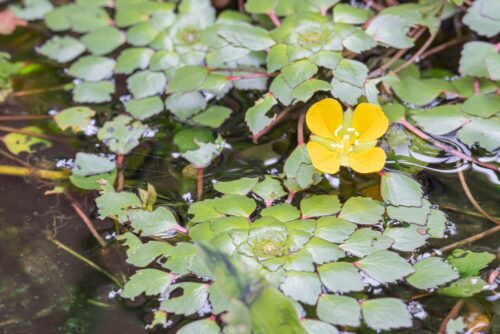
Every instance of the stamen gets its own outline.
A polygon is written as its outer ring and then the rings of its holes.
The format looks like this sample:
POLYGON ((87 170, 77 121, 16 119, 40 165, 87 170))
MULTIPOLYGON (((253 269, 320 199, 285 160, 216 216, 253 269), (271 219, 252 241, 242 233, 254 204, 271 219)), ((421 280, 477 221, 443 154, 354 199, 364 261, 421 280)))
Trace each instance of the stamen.
POLYGON ((334 136, 336 137, 338 136, 340 131, 341 131, 343 127, 341 124, 334 132, 334 136))
POLYGON ((356 130, 355 129, 351 127, 347 129, 348 132, 352 132, 356 130))
POLYGON ((354 131, 356 132, 354 134, 359 137, 359 135, 360 135, 358 131, 354 131))
POLYGON ((343 141, 349 141, 350 140, 350 136, 348 135, 344 135, 342 138, 343 141))
POLYGON ((353 151, 353 147, 352 146, 349 148, 349 152, 352 152, 353 151))
POLYGON ((359 140, 355 139, 354 144, 354 145, 358 145, 359 144, 359 140))

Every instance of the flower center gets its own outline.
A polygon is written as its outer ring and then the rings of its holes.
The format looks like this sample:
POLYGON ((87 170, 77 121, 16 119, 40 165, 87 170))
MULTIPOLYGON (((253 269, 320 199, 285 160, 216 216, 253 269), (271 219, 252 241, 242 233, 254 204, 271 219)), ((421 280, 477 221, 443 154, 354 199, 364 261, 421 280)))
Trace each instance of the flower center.
POLYGON ((346 154, 353 151, 354 147, 359 144, 359 132, 355 130, 355 129, 351 127, 344 130, 341 124, 334 132, 334 140, 330 144, 331 148, 335 150, 339 150, 342 154, 346 154))

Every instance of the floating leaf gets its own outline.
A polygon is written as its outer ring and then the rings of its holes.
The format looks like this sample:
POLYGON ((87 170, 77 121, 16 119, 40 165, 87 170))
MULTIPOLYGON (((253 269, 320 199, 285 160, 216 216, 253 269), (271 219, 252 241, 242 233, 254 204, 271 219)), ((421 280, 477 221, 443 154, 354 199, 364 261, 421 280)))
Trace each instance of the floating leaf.
POLYGON ((291 271, 287 273, 280 287, 284 294, 292 298, 297 301, 307 304, 311 305, 315 305, 319 296, 321 292, 321 284, 318 277, 315 273, 302 272, 297 272, 291 271))
POLYGON ((268 216, 276 219, 283 222, 291 221, 300 218, 300 211, 290 204, 284 203, 285 204, 280 204, 272 206, 273 207, 266 208, 261 211, 261 216, 264 217, 268 216))
POLYGON ((393 328, 410 327, 413 325, 408 311, 405 304, 401 300, 393 298, 377 298, 379 299, 366 300, 361 305, 362 312, 364 320, 369 327, 375 330, 389 330, 393 328))
POLYGON ((459 72, 463 75, 475 76, 480 77, 486 77, 488 73, 485 62, 487 57, 491 55, 495 55, 497 52, 494 44, 478 41, 473 41, 465 44, 461 54, 459 72))
POLYGON ((99 139, 105 143, 112 152, 119 154, 126 155, 139 144, 139 140, 146 129, 139 121, 134 121, 131 117, 124 115, 118 115, 112 121, 107 121, 99 131, 97 135, 99 139))
POLYGON ((446 287, 440 288, 438 291, 439 293, 454 297, 470 297, 476 294, 481 292, 488 285, 485 281, 479 277, 465 277, 467 278, 462 278, 457 281, 446 287))
POLYGON ((163 73, 159 72, 146 71, 142 71, 134 74, 128 78, 127 83, 128 88, 135 98, 137 99, 155 95, 161 94, 165 91, 166 85, 166 79, 163 73))
POLYGON ((399 16, 391 15, 380 15, 371 21, 366 31, 370 35, 378 42, 385 44, 389 46, 402 49, 413 47, 413 41, 407 35, 410 27, 407 21, 399 16))
POLYGON ((76 39, 72 37, 68 36, 54 36, 49 40, 42 45, 37 51, 41 54, 46 56, 51 59, 61 63, 63 63, 71 61, 80 55, 85 51, 85 45, 76 39))
POLYGON ((252 191, 261 198, 267 203, 271 203, 275 200, 279 199, 286 195, 282 187, 280 182, 276 179, 270 176, 265 176, 264 180, 260 182, 254 187, 252 191))
POLYGON ((396 206, 408 206, 421 207, 423 203, 422 202, 423 193, 420 184, 408 176, 398 173, 389 173, 387 172, 382 175, 381 184, 381 193, 382 197, 386 203, 396 206))
MULTIPOLYGON (((52 143, 48 140, 24 134, 11 132, 13 133, 9 133, 2 138, 5 145, 10 152, 16 155, 23 152, 29 153, 33 153, 38 149, 51 147, 52 143)), ((21 129, 21 130, 29 132, 36 134, 43 134, 43 131, 39 128, 35 126, 29 126, 21 129)))
POLYGON ((115 65, 115 61, 109 58, 97 56, 84 56, 80 57, 75 63, 74 62, 68 70, 68 74, 74 77, 82 79, 88 81, 100 81, 108 78, 112 76, 115 65))
POLYGON ((318 273, 323 284, 331 291, 335 293, 345 293, 353 291, 363 291, 363 284, 361 280, 361 276, 355 266, 350 263, 344 262, 333 262, 318 267, 318 273))
POLYGON ((444 135, 456 130, 466 123, 467 119, 460 111, 460 105, 445 105, 423 110, 417 110, 413 112, 411 117, 416 121, 418 126, 422 128, 424 131, 434 135, 444 135))
POLYGON ((220 181, 215 183, 214 186, 215 190, 224 194, 231 195, 241 195, 245 196, 253 189, 258 182, 258 178, 250 178, 246 177, 242 178, 232 181, 220 181))
POLYGON ((361 309, 356 299, 350 297, 337 295, 321 295, 318 304, 316 311, 320 320, 337 325, 351 326, 356 327, 360 325, 361 309))
POLYGON ((158 114, 164 110, 164 104, 160 97, 156 96, 151 96, 153 97, 148 97, 140 99, 133 99, 126 102, 125 107, 126 111, 131 114, 135 118, 140 120, 144 120, 158 114))
POLYGON ((325 322, 319 321, 320 320, 308 319, 302 319, 301 321, 303 326, 306 330, 308 334, 322 334, 326 333, 331 334, 337 334, 339 333, 337 329, 333 326, 325 322))
POLYGON ((172 236, 176 231, 179 226, 175 217, 169 209, 162 207, 160 207, 153 211, 137 210, 130 211, 129 215, 129 219, 135 232, 144 236, 172 236))
POLYGON ((330 217, 322 217, 316 221, 316 228, 315 235, 325 240, 338 243, 342 242, 348 238, 356 229, 356 225, 349 222, 345 220, 334 217, 328 216, 330 217))
POLYGON ((83 36, 82 35, 81 41, 90 52, 95 55, 103 55, 107 54, 111 52, 117 48, 125 42, 125 37, 123 33, 119 30, 114 27, 104 27, 94 30, 83 36))
POLYGON ((192 119, 195 123, 213 128, 217 128, 221 126, 224 122, 226 120, 231 116, 232 110, 229 108, 221 106, 213 106, 193 117, 192 119))
POLYGON ((168 294, 164 301, 160 304, 160 309, 177 314, 190 315, 199 311, 207 301, 208 297, 208 284, 203 284, 191 282, 184 282, 182 283, 178 283, 170 286, 168 294), (170 294, 178 289, 181 289, 182 295, 175 297, 170 297, 170 294))
POLYGON ((257 134, 270 124, 274 120, 275 116, 271 118, 266 115, 277 102, 273 95, 267 93, 264 97, 256 101, 255 105, 249 109, 247 111, 245 115, 245 121, 248 126, 253 134, 257 134))
POLYGON ((414 272, 415 271, 407 261, 395 253, 385 250, 381 250, 371 254, 355 263, 357 267, 365 272, 373 278, 382 283, 392 283, 414 272))
POLYGON ((372 230, 368 228, 362 228, 364 229, 359 229, 354 232, 349 239, 344 242, 340 247, 342 249, 347 252, 349 252, 356 256, 361 257, 368 255, 380 250, 388 249, 392 245, 393 241, 392 239, 388 237, 381 234, 380 232, 372 230))
POLYGON ((235 216, 248 217, 255 211, 256 207, 256 202, 252 199, 244 196, 238 195, 227 195, 222 197, 219 201, 215 202, 215 208, 218 212, 223 214, 235 216))
POLYGON ((490 263, 495 259, 495 255, 487 252, 475 252, 468 250, 456 249, 447 257, 447 261, 453 266, 457 269, 461 277, 475 276, 490 263))
POLYGON ((120 74, 129 74, 133 73, 136 69, 143 70, 147 68, 154 53, 153 49, 145 48, 127 48, 121 52, 117 59, 115 73, 120 74))
POLYGON ((351 197, 345 202, 339 215, 339 217, 343 218, 354 223, 362 225, 371 225, 376 224, 384 220, 383 219, 382 216, 385 210, 383 205, 379 202, 369 198, 357 197, 351 197))
POLYGON ((462 104, 461 109, 464 112, 468 114, 485 118, 491 117, 500 112, 500 96, 494 95, 474 95, 469 98, 462 104))
POLYGON ((300 204, 301 211, 303 216, 308 218, 315 217, 325 216, 330 215, 337 213, 340 209, 340 203, 338 197, 335 195, 314 195, 303 199, 300 204))
POLYGON ((129 192, 107 192, 96 198, 96 203, 100 219, 104 219, 108 217, 116 217, 119 222, 123 223, 127 221, 128 209, 131 208, 138 208, 142 206, 140 199, 134 194, 129 192))
POLYGON ((97 175, 109 172, 115 169, 115 164, 107 158, 93 154, 78 152, 76 155, 73 169, 72 170, 72 174, 78 176, 88 176, 97 175))
POLYGON ((422 200, 422 207, 388 206, 387 209, 387 213, 390 218, 403 222, 420 225, 425 225, 431 210, 430 207, 430 203, 426 200, 422 200))
POLYGON ((213 321, 211 318, 199 320, 191 322, 179 329, 178 334, 189 334, 193 333, 214 334, 219 334, 222 332, 214 319, 213 321))
POLYGON ((458 131, 457 136, 458 139, 470 147, 477 145, 491 152, 495 150, 499 147, 500 139, 500 121, 496 119, 473 118, 470 122, 466 124, 458 131))
POLYGON ((54 116, 54 120, 61 130, 65 130, 69 128, 75 133, 83 131, 90 123, 92 118, 95 114, 95 111, 87 107, 73 107, 71 108, 65 109, 60 112, 54 116))
POLYGON ((385 230, 383 234, 389 237, 394 240, 394 245, 393 243, 392 248, 397 250, 411 252, 422 246, 426 244, 427 236, 425 230, 425 228, 413 226, 409 226, 407 227, 390 227, 385 230))
POLYGON ((162 271, 154 269, 141 269, 136 272, 129 280, 121 293, 122 298, 126 298, 133 299, 143 293, 147 295, 155 295, 163 293, 169 286, 172 282, 173 278, 169 273, 162 271))
POLYGON ((100 103, 107 102, 111 101, 112 97, 111 95, 115 93, 115 86, 113 82, 107 81, 100 81, 98 82, 83 82, 78 84, 73 91, 73 101, 81 103, 100 103))
POLYGON ((430 257, 420 261, 415 264, 415 273, 408 277, 407 280, 410 284, 420 289, 430 289, 454 280, 458 278, 458 273, 448 264, 441 259, 436 257, 430 257))
POLYGON ((170 111, 182 121, 186 120, 200 111, 206 108, 207 103, 203 95, 199 92, 190 92, 186 93, 178 93, 172 94, 167 98, 165 102, 166 108, 170 111))

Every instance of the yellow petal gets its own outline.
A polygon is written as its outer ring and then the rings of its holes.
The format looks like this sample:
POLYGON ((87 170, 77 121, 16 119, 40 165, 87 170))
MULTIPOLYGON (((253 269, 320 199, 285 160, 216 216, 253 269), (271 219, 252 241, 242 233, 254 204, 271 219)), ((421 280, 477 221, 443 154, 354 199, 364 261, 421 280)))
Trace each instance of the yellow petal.
POLYGON ((382 148, 378 147, 374 147, 358 152, 352 152, 348 154, 348 162, 349 166, 355 171, 359 173, 371 173, 380 171, 384 166, 386 158, 385 152, 382 148))
POLYGON ((358 138, 359 142, 376 140, 377 139, 384 135, 387 130, 389 125, 389 121, 379 106, 374 104, 366 103, 360 103, 355 109, 353 115, 353 128, 360 133, 360 137, 358 138))
POLYGON ((334 138, 333 133, 342 123, 342 108, 339 101, 329 98, 320 101, 312 105, 309 109, 306 115, 306 123, 311 132, 319 136, 325 137, 333 139, 334 138))
POLYGON ((316 142, 311 141, 307 143, 308 153, 311 159, 311 161, 314 167, 322 172, 330 174, 336 174, 339 170, 339 153, 328 149, 322 145, 316 142))

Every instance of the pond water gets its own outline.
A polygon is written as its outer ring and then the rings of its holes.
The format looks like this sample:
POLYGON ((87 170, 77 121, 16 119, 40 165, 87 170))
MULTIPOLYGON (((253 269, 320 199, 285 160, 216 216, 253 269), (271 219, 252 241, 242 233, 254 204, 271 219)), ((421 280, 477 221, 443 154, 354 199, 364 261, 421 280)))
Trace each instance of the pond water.
MULTIPOLYGON (((146 299, 138 300, 134 303, 122 301, 113 297, 116 290, 105 277, 45 239, 46 231, 56 231, 58 240, 114 273, 128 275, 132 268, 125 267, 123 251, 115 245, 101 250, 64 197, 52 195, 42 196, 49 186, 38 181, 6 176, 0 176, 0 333, 90 333, 97 334, 120 333, 143 333, 150 306, 146 299)), ((159 195, 159 202, 174 207, 185 217, 186 203, 193 199, 196 187, 195 171, 169 154, 174 150, 170 134, 176 126, 164 113, 158 120, 158 140, 145 142, 127 159, 126 188, 145 187, 147 182, 154 185, 159 195)), ((244 130, 243 116, 231 119, 221 130, 232 149, 226 149, 220 158, 204 172, 207 185, 211 180, 227 180, 238 177, 281 172, 284 157, 288 156, 296 145, 296 119, 293 115, 261 140, 259 145, 253 145, 243 136, 244 130)), ((432 242, 428 247, 429 251, 488 229, 492 224, 476 212, 465 195, 455 172, 455 162, 440 162, 429 165, 416 175, 432 202, 447 212, 450 223, 448 238, 432 242)), ((41 42, 42 34, 35 26, 27 30, 22 30, 7 38, 0 38, 0 51, 10 52, 15 60, 43 62, 40 69, 15 83, 16 91, 55 86, 68 81, 62 69, 35 56, 32 49, 41 42)), ((0 115, 42 114, 71 105, 69 93, 53 92, 9 99, 0 106, 0 115)), ((496 176, 481 169, 467 167, 464 173, 473 194, 484 209, 494 216, 500 216, 499 182, 496 176)), ((457 300, 450 297, 432 295, 418 299, 414 305, 415 315, 423 317, 409 333, 432 333, 457 300), (418 312, 422 305, 427 315, 418 312)), ((22 157, 51 167, 63 163, 80 150, 99 152, 105 150, 88 137, 82 136, 55 145, 51 148, 29 157, 22 157)), ((345 197, 372 189, 377 180, 368 178, 355 180, 340 190, 340 195, 345 197)), ((491 235, 470 246, 474 250, 497 253, 498 239, 491 235)), ((96 218, 93 194, 78 194, 78 200, 92 218, 96 218)), ((478 297, 476 306, 479 312, 493 314, 498 312, 498 306, 478 297)), ((228 98, 236 107, 246 107, 247 98, 233 93, 228 98)), ((98 230, 113 239, 113 227, 99 221, 98 230)), ((96 108, 103 118, 109 110, 120 107, 118 103, 96 108)), ((405 297, 412 290, 405 289, 390 291, 391 295, 405 297)), ((44 121, 16 122, 16 127, 34 124, 45 126, 44 121)), ((499 332, 499 321, 493 321, 491 333, 499 332)), ((213 195, 211 186, 206 188, 205 197, 213 195)), ((326 183, 318 188, 325 192, 329 189, 326 183)), ((0 163, 10 163, 2 155, 0 163)))

